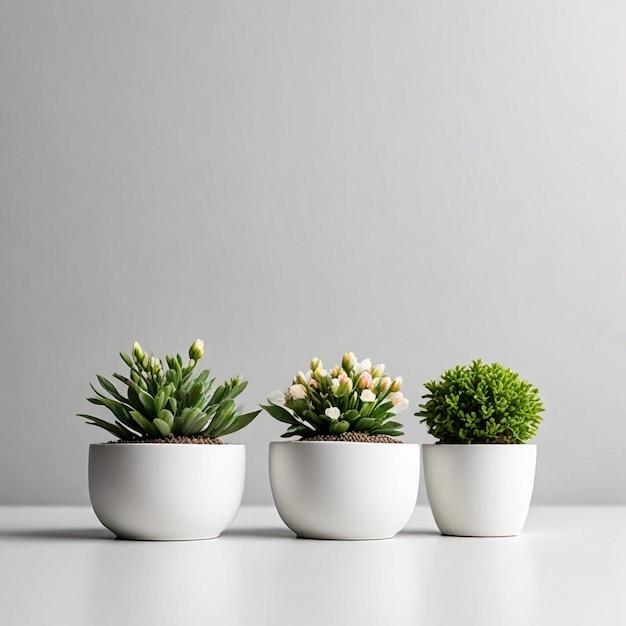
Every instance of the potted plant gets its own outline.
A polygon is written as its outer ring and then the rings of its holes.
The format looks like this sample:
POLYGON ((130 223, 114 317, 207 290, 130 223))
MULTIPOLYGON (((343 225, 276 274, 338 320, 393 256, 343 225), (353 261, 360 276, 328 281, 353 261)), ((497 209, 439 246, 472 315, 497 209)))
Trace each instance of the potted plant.
POLYGON ((91 385, 95 395, 87 401, 110 410, 112 421, 80 413, 90 424, 106 429, 117 441, 91 445, 89 451, 89 494, 94 511, 103 524, 121 538, 156 540, 185 540, 217 537, 233 521, 241 502, 245 478, 245 445, 222 445, 221 437, 239 430, 251 422, 260 411, 240 415, 233 400, 246 388, 247 382, 238 377, 222 383, 213 391, 214 379, 209 379, 209 370, 196 371, 196 367, 204 352, 203 342, 197 339, 189 349, 189 360, 185 365, 180 354, 166 356, 165 361, 146 354, 138 343, 133 345, 132 357, 124 353, 119 354, 130 370, 128 377, 114 372, 113 377, 123 385, 122 390, 101 375, 97 377, 102 391, 91 385))
POLYGON ((345 353, 341 364, 327 372, 319 359, 312 359, 308 373, 298 373, 286 393, 274 392, 268 398, 269 404, 261 406, 272 416, 288 425, 284 438, 299 437, 296 441, 270 443, 269 466, 272 495, 281 518, 299 537, 325 539, 379 539, 392 537, 406 525, 414 509, 417 496, 420 464, 418 444, 403 444, 397 437, 402 435, 402 425, 393 419, 398 412, 407 407, 408 402, 401 392, 402 379, 385 375, 385 365, 373 365, 368 358, 359 363, 353 353, 345 353))
POLYGON ((425 383, 428 393, 423 396, 426 401, 415 415, 425 422, 431 435, 438 439, 437 443, 423 446, 424 475, 430 504, 437 524, 442 534, 465 536, 514 536, 522 531, 528 512, 533 489, 536 461, 536 446, 525 443, 536 434, 543 409, 538 390, 513 371, 497 363, 487 364, 475 359, 470 366, 458 366, 444 372, 440 379, 425 383))

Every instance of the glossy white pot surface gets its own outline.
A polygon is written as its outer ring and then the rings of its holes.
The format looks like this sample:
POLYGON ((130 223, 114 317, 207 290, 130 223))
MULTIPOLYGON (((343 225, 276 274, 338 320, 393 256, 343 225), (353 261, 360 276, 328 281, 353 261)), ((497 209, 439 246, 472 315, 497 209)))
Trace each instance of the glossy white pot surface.
POLYGON ((100 522, 121 538, 151 540, 181 540, 215 538, 232 522, 238 511, 242 498, 245 480, 245 446, 240 444, 205 445, 197 444, 108 443, 91 445, 89 451, 89 490, 92 506, 100 522))
POLYGON ((299 536, 305 538, 357 540, 391 538, 407 524, 415 506, 419 484, 420 452, 418 444, 365 443, 357 442, 293 442, 271 442, 269 454, 270 481, 276 507, 285 524, 299 536))
POLYGON ((536 445, 524 444, 517 445, 493 444, 424 444, 422 448, 425 481, 429 500, 436 523, 443 534, 463 536, 510 536, 517 535, 522 531, 529 509, 534 483, 536 460, 536 445))

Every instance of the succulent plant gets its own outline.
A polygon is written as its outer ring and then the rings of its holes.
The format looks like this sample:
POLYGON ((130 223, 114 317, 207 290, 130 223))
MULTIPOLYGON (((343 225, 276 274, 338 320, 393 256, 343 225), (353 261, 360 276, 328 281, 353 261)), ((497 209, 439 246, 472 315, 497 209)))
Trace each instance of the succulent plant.
POLYGON ((215 379, 209 379, 210 372, 207 368, 197 373, 193 372, 204 353, 204 343, 197 339, 189 349, 189 362, 184 366, 181 354, 165 356, 166 368, 159 358, 147 355, 136 341, 133 347, 132 357, 125 353, 119 353, 122 359, 130 369, 129 377, 114 372, 113 377, 125 386, 123 393, 113 383, 102 376, 96 376, 104 393, 91 386, 96 395, 87 399, 93 404, 106 407, 116 418, 111 422, 88 414, 77 414, 87 419, 89 424, 102 428, 124 441, 130 441, 174 438, 178 436, 197 437, 215 439, 242 429, 254 419, 260 411, 238 415, 234 399, 247 387, 247 382, 236 376, 221 384, 211 393, 215 379))
POLYGON ((487 364, 475 359, 470 366, 459 366, 445 371, 439 380, 427 382, 425 386, 429 393, 421 396, 428 401, 420 406, 421 411, 415 413, 428 428, 428 432, 442 443, 501 443, 520 444, 535 436, 542 418, 543 405, 539 397, 539 391, 515 372, 497 363, 487 364))
POLYGON ((401 392, 402 378, 393 378, 384 373, 386 367, 382 364, 373 366, 370 360, 366 359, 359 363, 354 353, 345 353, 341 363, 327 372, 323 367, 321 360, 316 358, 311 361, 308 373, 299 372, 293 379, 292 384, 285 394, 275 391, 268 398, 268 404, 261 407, 273 417, 289 425, 282 437, 287 438, 297 436, 305 439, 322 435, 339 435, 353 431, 373 435, 387 435, 392 437, 402 435, 402 424, 392 420, 397 413, 408 406, 408 401, 401 392))

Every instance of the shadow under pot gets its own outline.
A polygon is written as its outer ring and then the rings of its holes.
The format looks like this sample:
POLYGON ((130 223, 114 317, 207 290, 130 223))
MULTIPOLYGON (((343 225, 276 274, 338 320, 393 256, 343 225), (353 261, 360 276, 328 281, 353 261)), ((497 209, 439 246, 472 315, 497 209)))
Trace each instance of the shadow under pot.
POLYGON ((287 526, 301 538, 348 540, 384 539, 393 537, 407 524, 414 510, 419 486, 420 452, 418 444, 314 441, 270 442, 269 468, 272 493, 278 513, 287 526))
POLYGON ((100 522, 120 538, 143 540, 191 540, 215 538, 234 520, 241 502, 245 480, 245 446, 240 444, 205 445, 195 444, 122 443, 91 444, 89 451, 89 494, 94 511, 100 522))
POLYGON ((425 483, 430 504, 435 520, 443 535, 487 537, 514 536, 520 534, 526 521, 533 490, 536 462, 536 445, 526 444, 426 444, 422 445, 425 483))

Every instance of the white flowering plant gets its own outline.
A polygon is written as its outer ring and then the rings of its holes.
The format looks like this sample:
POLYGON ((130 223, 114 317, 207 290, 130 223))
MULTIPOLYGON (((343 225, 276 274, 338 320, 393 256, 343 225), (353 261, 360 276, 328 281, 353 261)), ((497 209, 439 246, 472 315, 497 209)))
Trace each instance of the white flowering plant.
POLYGON ((408 401, 401 392, 402 377, 393 378, 386 374, 384 364, 375 365, 368 359, 359 362, 353 353, 345 353, 340 364, 327 371, 319 358, 311 360, 309 372, 298 372, 285 394, 276 390, 268 398, 268 404, 262 405, 263 409, 276 419, 289 425, 282 437, 287 438, 297 436, 303 439, 324 435, 339 435, 353 431, 374 435, 387 435, 393 437, 405 434, 400 430, 403 425, 393 420, 396 414, 408 407, 408 401))
POLYGON ((91 424, 106 430, 122 441, 178 440, 182 437, 209 440, 214 440, 237 431, 249 424, 259 414, 260 410, 245 414, 240 414, 233 399, 243 392, 248 383, 238 376, 224 382, 212 391, 215 378, 209 379, 210 372, 207 368, 198 373, 193 371, 204 353, 204 344, 199 338, 188 348, 189 361, 185 365, 180 354, 165 356, 167 366, 157 357, 146 354, 137 341, 133 344, 132 356, 122 352, 120 356, 130 370, 128 377, 114 372, 113 377, 122 383, 126 389, 122 391, 103 376, 97 376, 102 391, 90 385, 96 396, 86 399, 92 404, 105 407, 114 417, 112 422, 92 415, 78 414, 91 424))

